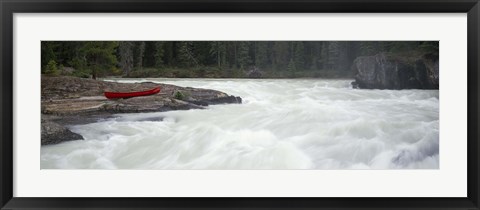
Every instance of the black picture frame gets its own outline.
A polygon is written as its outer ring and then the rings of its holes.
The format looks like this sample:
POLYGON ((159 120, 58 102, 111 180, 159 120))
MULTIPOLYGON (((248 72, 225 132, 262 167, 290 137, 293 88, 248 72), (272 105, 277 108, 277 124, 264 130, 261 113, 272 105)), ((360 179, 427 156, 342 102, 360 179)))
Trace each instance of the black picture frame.
POLYGON ((71 0, 0 0, 1 16, 1 76, 0 95, 1 105, 0 184, 0 203, 1 209, 164 209, 374 209, 479 209, 479 156, 480 148, 478 143, 479 91, 479 21, 480 5, 478 0, 352 0, 233 0, 227 1, 219 0, 71 0), (271 13, 290 12, 334 13, 468 13, 468 158, 467 197, 463 198, 345 198, 40 198, 13 197, 13 132, 13 111, 16 107, 13 103, 13 13, 157 13, 200 13, 204 12, 253 13, 262 12, 271 13))

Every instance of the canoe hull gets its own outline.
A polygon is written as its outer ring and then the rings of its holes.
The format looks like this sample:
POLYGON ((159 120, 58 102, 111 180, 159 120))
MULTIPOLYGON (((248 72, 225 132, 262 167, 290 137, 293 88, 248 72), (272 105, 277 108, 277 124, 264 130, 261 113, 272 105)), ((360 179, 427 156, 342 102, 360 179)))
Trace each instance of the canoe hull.
POLYGON ((158 87, 156 88, 144 91, 136 92, 104 92, 105 97, 109 99, 124 98, 128 98, 142 96, 146 96, 155 94, 159 92, 160 92, 160 87, 158 87))

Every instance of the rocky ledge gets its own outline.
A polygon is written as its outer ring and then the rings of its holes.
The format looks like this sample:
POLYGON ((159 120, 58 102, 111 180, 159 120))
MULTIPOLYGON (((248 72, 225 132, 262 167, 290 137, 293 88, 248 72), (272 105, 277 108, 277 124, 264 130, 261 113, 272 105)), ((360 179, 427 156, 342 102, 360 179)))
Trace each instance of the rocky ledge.
POLYGON ((148 82, 138 83, 122 83, 102 81, 72 77, 50 77, 42 76, 41 87, 41 145, 61 143, 60 142, 83 139, 81 135, 71 132, 66 126, 78 124, 82 124, 94 122, 98 120, 110 117, 114 114, 120 113, 159 112, 173 110, 204 109, 207 105, 241 103, 243 99, 215 90, 203 89, 148 82), (118 92, 130 92, 151 89, 155 87, 161 87, 160 93, 154 95, 114 100, 107 99, 103 94, 105 91, 118 92))
POLYGON ((373 56, 364 56, 356 58, 353 64, 353 68, 356 75, 355 80, 352 84, 355 87, 369 89, 439 89, 439 61, 438 56, 429 55, 415 56, 411 55, 407 56, 394 56, 381 53, 373 56))

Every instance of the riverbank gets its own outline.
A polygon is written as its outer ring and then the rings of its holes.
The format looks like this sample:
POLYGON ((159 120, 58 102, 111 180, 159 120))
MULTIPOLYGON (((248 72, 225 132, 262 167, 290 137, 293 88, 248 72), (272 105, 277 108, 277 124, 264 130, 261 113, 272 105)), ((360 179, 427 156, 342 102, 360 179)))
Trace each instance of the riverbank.
POLYGON ((42 116, 41 127, 42 137, 41 144, 43 145, 59 143, 65 141, 82 139, 81 136, 70 131, 67 127, 71 125, 85 124, 111 117, 115 114, 120 113, 131 113, 160 112, 174 110, 202 109, 209 105, 222 104, 241 103, 243 99, 215 90, 194 88, 148 82, 138 83, 122 83, 102 81, 67 76, 57 77, 42 76, 41 91, 41 110, 42 116), (154 95, 124 99, 110 100, 103 96, 104 91, 121 92, 130 92, 155 88, 160 86, 161 90, 160 93, 154 95))
POLYGON ((201 110, 175 111, 151 113, 120 114, 108 119, 89 124, 68 127, 73 131, 84 136, 85 141, 75 141, 54 145, 49 145, 41 147, 41 169, 113 169, 136 170, 213 170, 318 169, 439 169, 439 91, 414 89, 390 90, 353 89, 350 84, 353 80, 311 79, 194 79, 143 78, 141 79, 117 79, 122 82, 151 82, 216 90, 242 97, 242 104, 217 105, 201 110))
POLYGON ((307 78, 339 79, 344 78, 354 78, 354 75, 352 71, 340 71, 331 69, 311 70, 298 70, 276 69, 250 69, 246 70, 236 69, 221 69, 213 67, 197 67, 195 68, 165 68, 161 69, 155 68, 147 68, 130 72, 129 75, 122 75, 128 78, 202 78, 211 78, 224 79, 228 78, 232 79, 237 78, 247 79, 251 78, 264 79, 284 79, 307 78))

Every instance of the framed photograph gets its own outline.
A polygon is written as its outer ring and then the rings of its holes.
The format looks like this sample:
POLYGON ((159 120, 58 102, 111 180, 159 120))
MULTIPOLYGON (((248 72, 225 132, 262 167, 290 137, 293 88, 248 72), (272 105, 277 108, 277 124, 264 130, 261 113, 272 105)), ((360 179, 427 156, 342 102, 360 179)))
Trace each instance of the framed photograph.
POLYGON ((479 209, 479 171, 478 116, 479 0, 392 1, 290 1, 286 0, 232 1, 189 0, 183 1, 40 1, 1 1, 2 21, 1 134, 0 209, 213 209, 311 209, 479 209))

